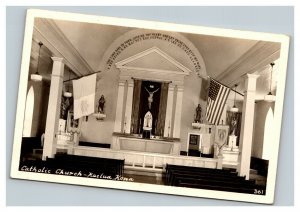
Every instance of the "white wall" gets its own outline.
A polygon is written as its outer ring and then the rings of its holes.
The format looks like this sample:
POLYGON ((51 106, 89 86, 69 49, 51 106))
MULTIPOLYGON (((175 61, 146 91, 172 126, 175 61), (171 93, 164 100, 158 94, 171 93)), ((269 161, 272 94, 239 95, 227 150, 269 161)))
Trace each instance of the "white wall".
MULTIPOLYGON (((180 138, 182 142, 182 150, 185 150, 188 130, 192 129, 191 124, 193 121, 196 107, 200 103, 203 109, 202 114, 204 115, 206 105, 205 100, 206 96, 203 93, 202 84, 202 79, 196 74, 194 65, 184 51, 178 47, 171 45, 167 42, 159 40, 147 40, 128 47, 120 53, 114 63, 118 62, 152 47, 156 46, 192 71, 189 76, 185 76, 181 124, 181 134, 180 138)), ((82 132, 80 140, 85 141, 99 143, 110 143, 111 141, 114 125, 117 96, 118 89, 119 71, 114 65, 107 71, 105 64, 111 52, 113 52, 118 45, 123 42, 126 38, 123 39, 119 39, 114 43, 110 47, 102 60, 102 65, 99 67, 104 70, 101 74, 101 79, 97 82, 96 101, 95 108, 99 99, 102 94, 104 95, 106 100, 105 109, 106 119, 103 121, 96 121, 95 117, 89 116, 88 122, 82 122, 82 132)), ((203 73, 206 73, 204 62, 202 65, 203 73)), ((176 94, 174 97, 174 104, 176 99, 176 94)), ((170 66, 171 71, 174 65, 170 66)), ((199 57, 199 52, 195 54, 199 57)), ((200 61, 202 61, 202 57, 200 55, 200 61)), ((163 68, 167 68, 165 63, 163 68)), ((158 67, 156 63, 154 67, 158 67)), ((126 88, 125 93, 126 95, 126 88)))
POLYGON ((97 121, 94 116, 89 116, 87 123, 84 119, 83 123, 82 121, 81 136, 80 140, 85 141, 99 143, 111 143, 111 140, 114 127, 115 115, 117 101, 118 85, 118 77, 119 73, 116 69, 115 71, 110 71, 105 73, 101 79, 97 81, 95 103, 95 108, 98 107, 98 101, 103 94, 106 101, 104 110, 106 115, 105 120, 101 121, 97 121))
MULTIPOLYGON (((200 104, 202 108, 202 116, 204 116, 205 109, 206 105, 205 100, 200 98, 200 94, 202 87, 202 79, 198 77, 197 77, 195 73, 191 73, 190 75, 185 78, 184 90, 183 99, 182 111, 181 122, 181 131, 180 138, 182 143, 181 144, 181 151, 185 151, 186 150, 188 131, 192 130, 192 122, 194 122, 194 118, 196 109, 199 103, 200 104)), ((174 104, 173 107, 174 109, 174 104)))

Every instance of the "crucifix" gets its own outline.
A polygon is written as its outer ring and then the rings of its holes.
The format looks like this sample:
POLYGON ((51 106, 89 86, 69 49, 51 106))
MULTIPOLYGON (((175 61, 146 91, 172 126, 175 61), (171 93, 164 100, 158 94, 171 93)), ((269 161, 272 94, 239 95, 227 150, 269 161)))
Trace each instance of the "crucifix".
POLYGON ((159 88, 154 91, 151 92, 145 87, 146 90, 149 94, 148 100, 148 104, 149 110, 151 109, 151 105, 153 101, 153 97, 154 93, 156 93, 159 89, 159 88))

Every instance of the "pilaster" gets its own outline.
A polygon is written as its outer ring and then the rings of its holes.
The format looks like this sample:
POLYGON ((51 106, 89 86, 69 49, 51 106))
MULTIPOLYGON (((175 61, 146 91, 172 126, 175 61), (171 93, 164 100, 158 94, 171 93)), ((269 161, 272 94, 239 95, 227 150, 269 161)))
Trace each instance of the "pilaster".
POLYGON ((50 89, 48 106, 46 124, 45 133, 45 137, 43 149, 43 160, 46 160, 47 157, 52 158, 53 158, 56 152, 57 138, 58 127, 60 111, 61 103, 61 98, 63 85, 64 67, 64 62, 62 58, 54 57, 52 57, 53 63, 50 89))

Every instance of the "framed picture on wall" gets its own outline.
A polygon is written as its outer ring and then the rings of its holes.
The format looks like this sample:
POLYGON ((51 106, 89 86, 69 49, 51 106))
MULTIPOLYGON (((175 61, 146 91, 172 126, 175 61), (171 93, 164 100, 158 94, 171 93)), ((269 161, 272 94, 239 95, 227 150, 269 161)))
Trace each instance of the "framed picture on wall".
POLYGON ((189 144, 194 145, 199 145, 200 139, 201 134, 189 133, 189 138, 188 136, 189 142, 189 144))

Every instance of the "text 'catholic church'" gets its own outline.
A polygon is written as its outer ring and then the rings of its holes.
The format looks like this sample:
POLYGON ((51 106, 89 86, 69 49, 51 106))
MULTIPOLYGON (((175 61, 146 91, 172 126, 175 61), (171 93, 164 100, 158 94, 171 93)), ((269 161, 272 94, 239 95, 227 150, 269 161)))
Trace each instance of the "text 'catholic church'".
POLYGON ((103 179, 195 188, 233 192, 264 194, 270 157, 269 149, 272 144, 272 129, 278 71, 278 60, 280 56, 280 43, 216 36, 108 25, 39 18, 35 18, 34 23, 23 127, 22 142, 19 171, 36 172, 103 179))

